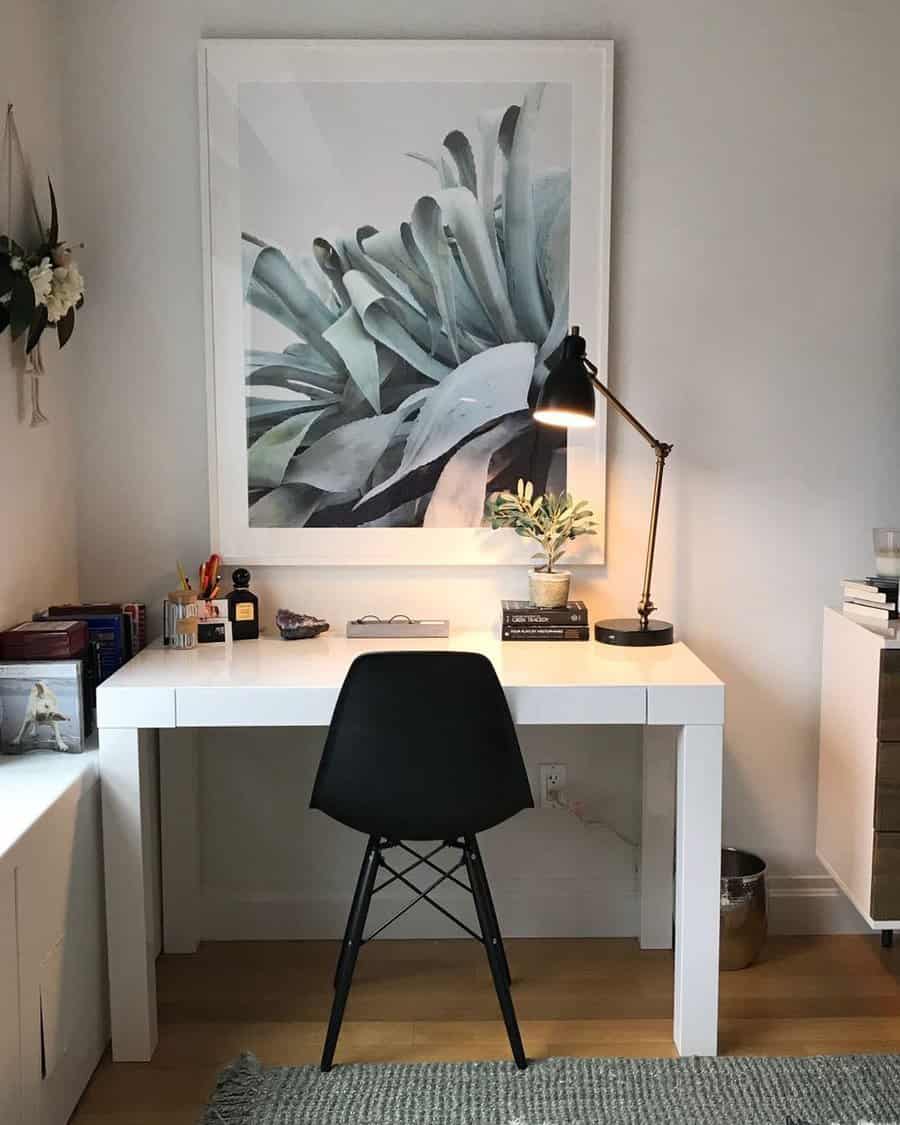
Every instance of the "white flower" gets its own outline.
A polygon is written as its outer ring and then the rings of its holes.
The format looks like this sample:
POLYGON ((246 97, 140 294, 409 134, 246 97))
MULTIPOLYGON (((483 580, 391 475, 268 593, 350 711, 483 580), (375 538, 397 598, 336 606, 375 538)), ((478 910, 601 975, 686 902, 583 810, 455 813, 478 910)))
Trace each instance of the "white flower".
POLYGON ((45 301, 48 312, 48 322, 55 323, 62 319, 78 302, 84 294, 84 280, 73 260, 68 265, 52 268, 52 282, 50 291, 45 301))
POLYGON ((53 271, 49 257, 44 257, 40 263, 29 270, 28 277, 33 289, 36 303, 45 303, 51 290, 53 279, 53 271))
POLYGON ((13 271, 18 272, 22 270, 24 264, 23 259, 19 256, 12 256, 10 260, 10 267, 13 271))

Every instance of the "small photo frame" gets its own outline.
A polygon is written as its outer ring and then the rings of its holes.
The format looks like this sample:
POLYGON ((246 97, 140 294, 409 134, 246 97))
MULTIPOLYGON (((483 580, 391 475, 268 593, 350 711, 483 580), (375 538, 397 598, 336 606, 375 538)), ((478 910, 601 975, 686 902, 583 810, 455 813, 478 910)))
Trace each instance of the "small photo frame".
POLYGON ((78 660, 66 661, 11 663, 0 664, 0 751, 5 754, 21 754, 38 750, 49 750, 67 753, 81 753, 85 747, 85 731, 82 684, 82 662, 78 660))

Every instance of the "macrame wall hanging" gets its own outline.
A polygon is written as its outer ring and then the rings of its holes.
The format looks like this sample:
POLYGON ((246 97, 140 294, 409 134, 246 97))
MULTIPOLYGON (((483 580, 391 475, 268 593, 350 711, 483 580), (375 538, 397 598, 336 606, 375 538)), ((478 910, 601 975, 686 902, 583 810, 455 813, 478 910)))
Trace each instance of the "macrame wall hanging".
POLYGON ((42 220, 28 164, 16 126, 13 105, 8 104, 1 157, 6 167, 7 215, 6 231, 0 235, 0 335, 9 327, 13 340, 25 339, 25 372, 30 377, 31 425, 38 426, 48 421, 40 406, 40 378, 45 374, 41 344, 47 327, 55 329, 60 349, 66 344, 74 331, 76 310, 84 303, 84 281, 72 254, 72 244, 60 240, 58 208, 52 184, 48 177, 50 219, 46 226, 42 220), (13 236, 14 167, 21 168, 23 187, 29 198, 30 212, 20 244, 13 236))

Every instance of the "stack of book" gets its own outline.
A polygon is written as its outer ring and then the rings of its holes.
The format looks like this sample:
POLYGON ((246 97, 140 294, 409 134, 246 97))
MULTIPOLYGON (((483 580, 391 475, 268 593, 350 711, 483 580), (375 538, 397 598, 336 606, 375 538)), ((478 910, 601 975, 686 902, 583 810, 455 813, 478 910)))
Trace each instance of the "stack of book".
POLYGON ((73 603, 51 606, 45 612, 35 615, 34 622, 52 622, 57 619, 84 622, 91 642, 96 646, 100 663, 100 683, 130 659, 144 645, 146 632, 146 609, 141 603, 73 603))
POLYGON ((876 576, 863 579, 844 579, 843 584, 843 608, 845 613, 876 621, 888 621, 897 618, 898 594, 898 578, 876 576))
POLYGON ((537 607, 528 602, 504 600, 502 604, 502 640, 507 641, 549 640, 570 641, 587 641, 589 637, 588 608, 580 601, 568 602, 565 607, 551 608, 537 607))

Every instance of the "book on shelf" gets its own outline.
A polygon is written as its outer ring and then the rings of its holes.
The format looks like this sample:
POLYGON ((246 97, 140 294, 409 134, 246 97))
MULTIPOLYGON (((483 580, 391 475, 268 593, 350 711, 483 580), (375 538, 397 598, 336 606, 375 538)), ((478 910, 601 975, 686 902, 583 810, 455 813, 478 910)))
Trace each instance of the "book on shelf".
POLYGON ((588 626, 588 609, 583 601, 570 601, 565 606, 555 607, 539 607, 527 601, 505 600, 502 603, 502 621, 504 628, 508 626, 573 625, 588 626))
POLYGON ((146 646, 146 605, 142 603, 123 603, 122 610, 132 619, 132 641, 133 655, 146 646))
POLYGON ((83 621, 87 627, 89 639, 96 645, 99 656, 100 672, 98 683, 103 681, 130 659, 132 652, 131 618, 114 605, 93 603, 85 605, 50 606, 44 615, 37 615, 36 620, 51 620, 58 617, 66 617, 83 621))
POLYGON ((88 642, 88 630, 85 622, 73 620, 46 620, 34 622, 24 622, 0 633, 0 659, 9 660, 34 659, 61 659, 81 654, 88 642))
POLYGON ((877 602, 896 601, 896 596, 898 589, 898 580, 889 578, 871 578, 869 579, 845 579, 842 584, 844 596, 863 599, 877 602))
POLYGON ((897 618, 896 609, 880 605, 869 605, 855 601, 845 600, 843 604, 843 611, 848 614, 875 620, 887 621, 897 618))
POLYGON ((897 608, 900 603, 900 583, 897 578, 874 576, 863 578, 844 579, 842 583, 844 611, 869 620, 889 621, 898 618, 897 608))
POLYGON ((501 635, 503 641, 589 641, 590 631, 588 625, 508 625, 504 624, 501 635))

